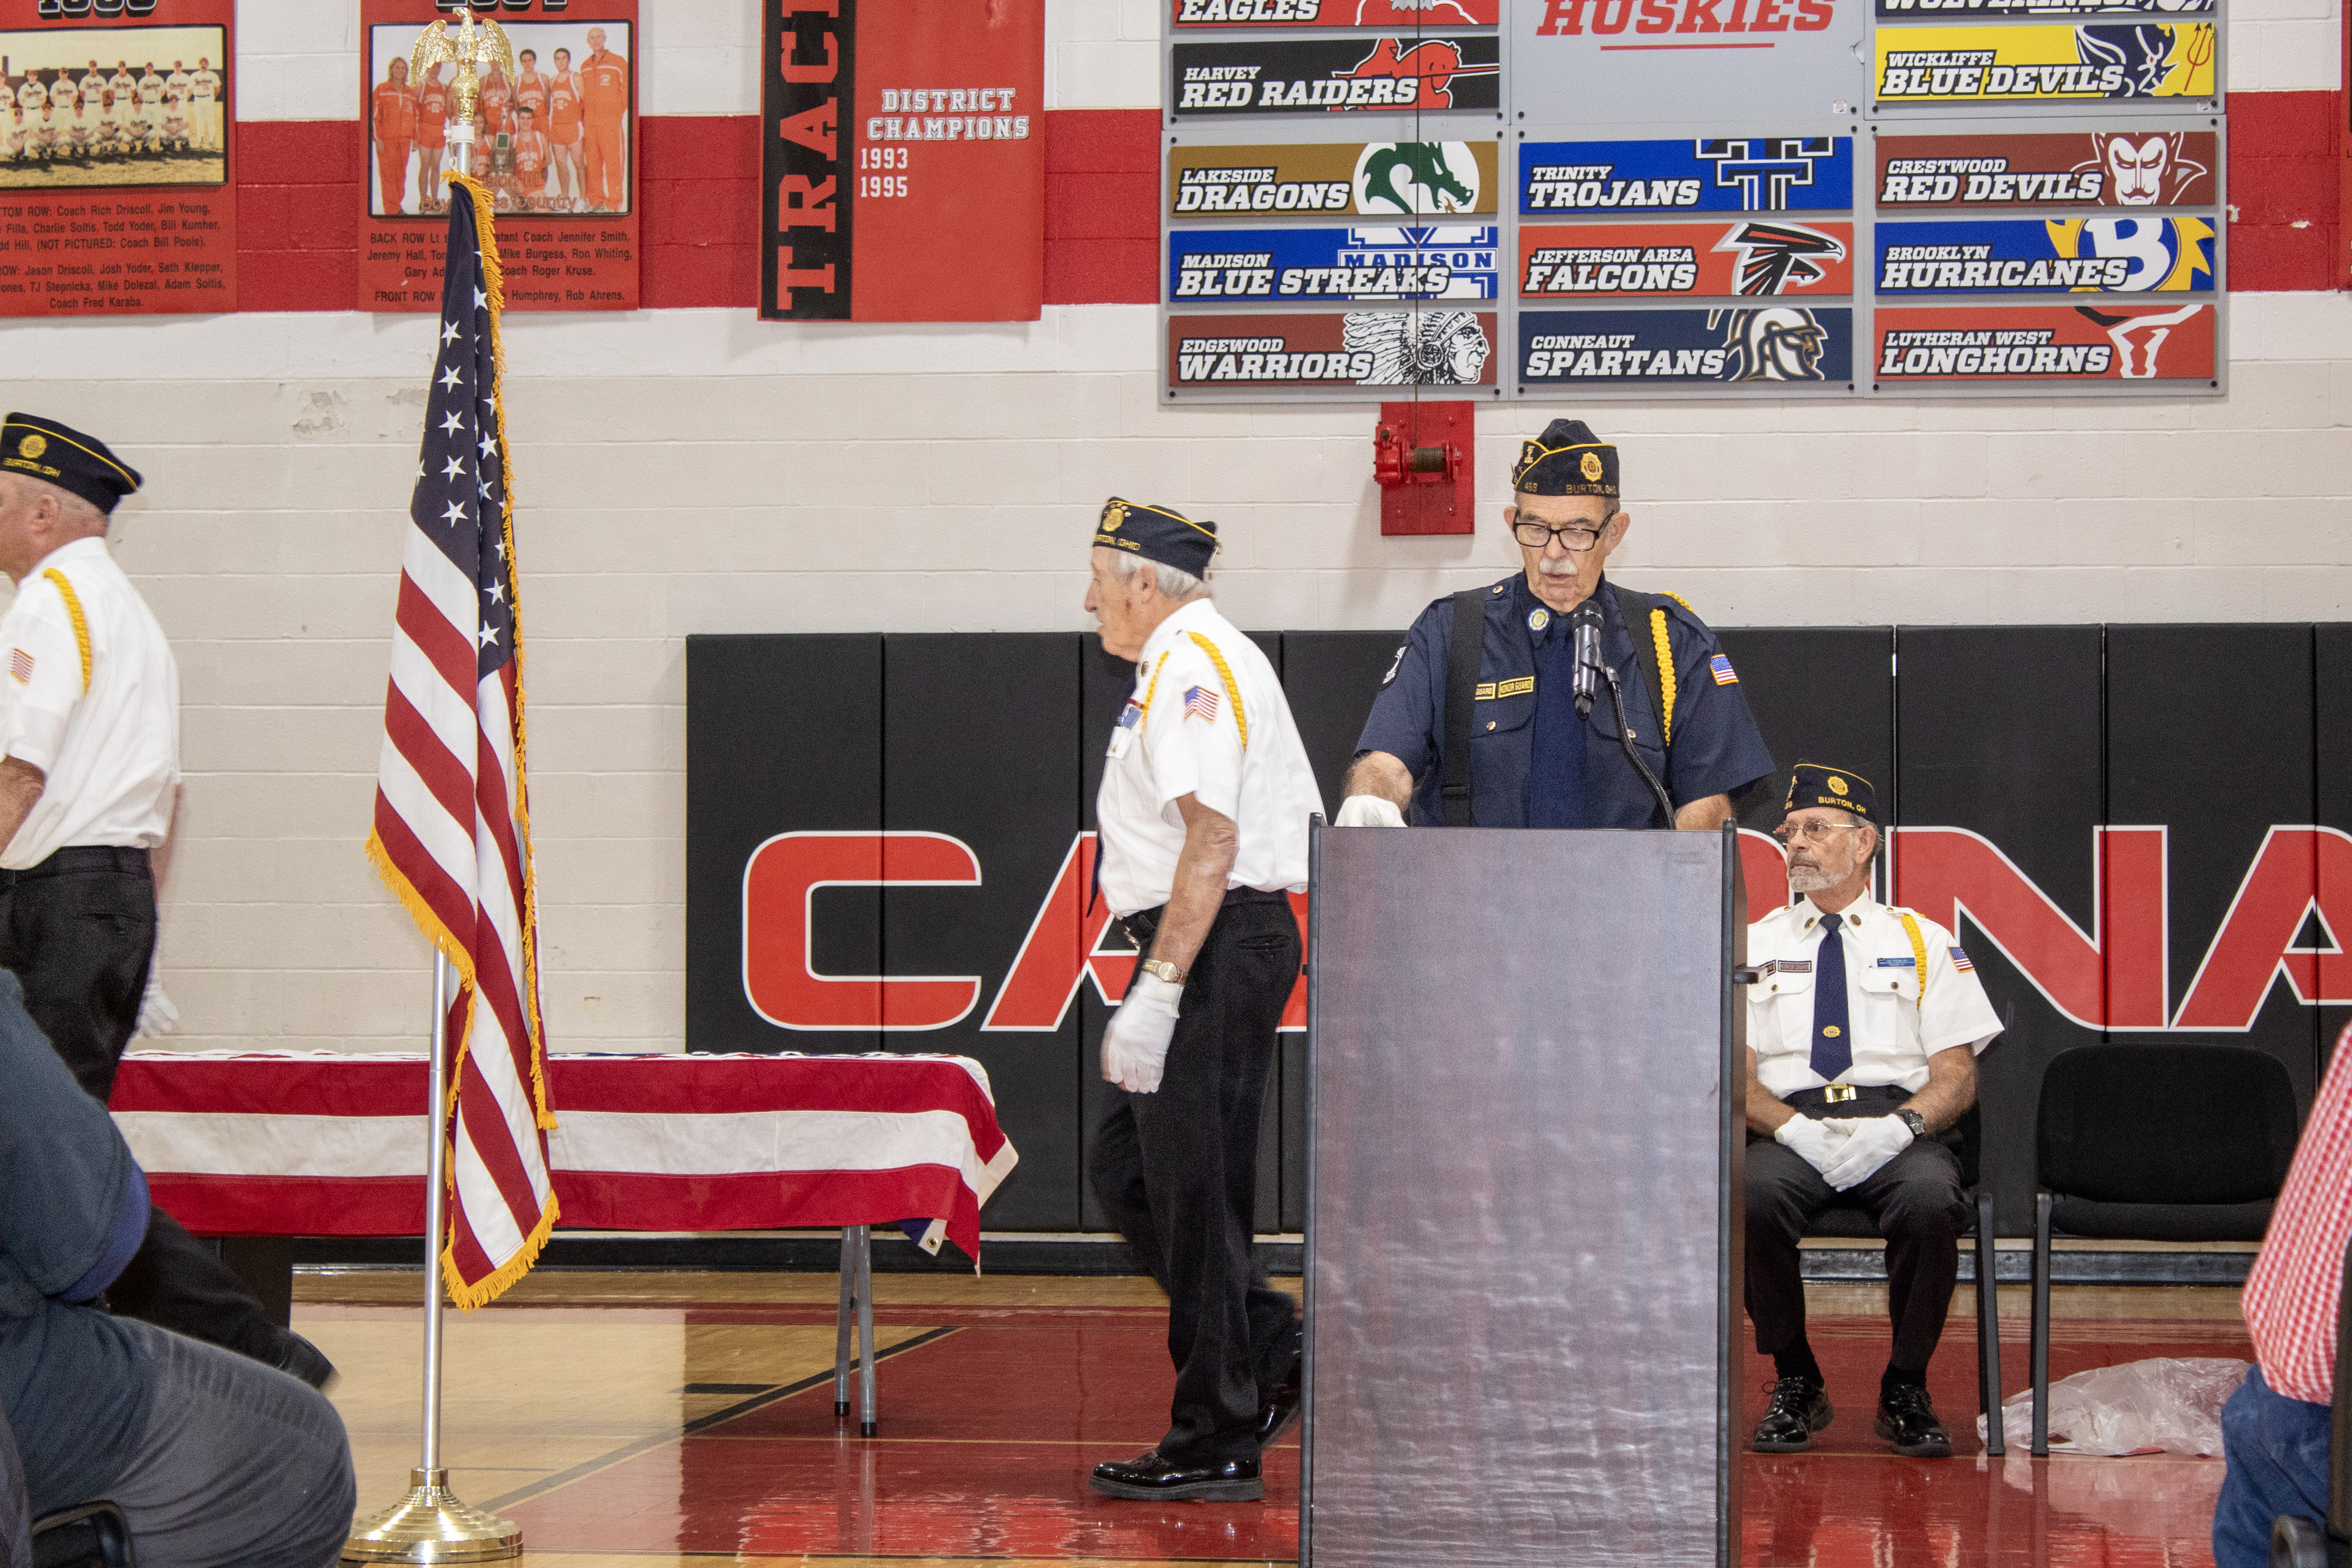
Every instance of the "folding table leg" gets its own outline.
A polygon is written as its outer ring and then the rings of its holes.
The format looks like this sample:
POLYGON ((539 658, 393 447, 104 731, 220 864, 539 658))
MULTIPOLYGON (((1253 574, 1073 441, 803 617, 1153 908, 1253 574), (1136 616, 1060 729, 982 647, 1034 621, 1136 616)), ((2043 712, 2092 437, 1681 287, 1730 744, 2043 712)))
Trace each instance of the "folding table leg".
POLYGON ((2052 1197, 2047 1191, 2037 1193, 2031 1334, 2031 1372, 2032 1393, 2032 1427, 2031 1452, 2035 1458, 2048 1456, 2048 1357, 2051 1331, 2051 1254, 2052 1197))
POLYGON ((861 1436, 869 1439, 878 1434, 876 1381, 876 1354, 873 1319, 873 1291, 871 1276, 870 1227, 861 1225, 856 1228, 859 1287, 857 1294, 862 1404, 861 1436))
POLYGON ((1997 1257, 1992 1216, 1992 1199, 1981 1193, 1977 1197, 1976 1289, 1979 1362, 1980 1406, 1987 1416, 1987 1453, 1993 1458, 2005 1457, 1998 1301, 1997 1257))
POLYGON ((844 1227, 839 1268, 839 1301, 837 1314, 835 1414, 837 1419, 845 1419, 851 1411, 849 1386, 853 1313, 857 1290, 856 1251, 854 1239, 857 1228, 844 1227))

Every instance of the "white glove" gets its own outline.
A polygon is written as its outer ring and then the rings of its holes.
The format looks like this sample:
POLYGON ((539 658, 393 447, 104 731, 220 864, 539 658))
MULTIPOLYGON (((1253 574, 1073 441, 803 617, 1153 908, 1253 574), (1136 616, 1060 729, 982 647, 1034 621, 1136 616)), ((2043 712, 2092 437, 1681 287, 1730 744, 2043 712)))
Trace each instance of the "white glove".
POLYGON ((156 1038, 171 1033, 175 1030, 179 1016, 177 1009, 161 987, 157 973, 152 967, 134 1028, 134 1035, 156 1038))
POLYGON ((1799 1114, 1793 1116, 1776 1132, 1774 1140, 1804 1159, 1817 1170, 1825 1174, 1849 1135, 1852 1124, 1816 1120, 1799 1114))
POLYGON ((1103 1040, 1103 1078, 1138 1094, 1156 1092, 1162 1080, 1165 1059, 1178 1018, 1182 985, 1148 974, 1139 974, 1108 1027, 1103 1040))
POLYGON ((1836 1190, 1845 1190, 1865 1180, 1915 1141, 1910 1126, 1893 1114, 1858 1120, 1851 1124, 1852 1132, 1832 1164, 1822 1170, 1823 1179, 1836 1190))
POLYGON ((1400 809, 1391 800, 1379 796, 1359 794, 1346 797, 1333 822, 1334 827, 1402 827, 1406 825, 1400 809))

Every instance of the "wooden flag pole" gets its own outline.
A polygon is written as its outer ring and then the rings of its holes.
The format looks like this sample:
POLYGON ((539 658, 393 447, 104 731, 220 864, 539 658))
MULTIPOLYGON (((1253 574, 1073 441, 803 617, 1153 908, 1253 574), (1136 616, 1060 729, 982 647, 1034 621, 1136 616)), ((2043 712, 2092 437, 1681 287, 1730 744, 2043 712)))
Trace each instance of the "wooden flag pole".
POLYGON ((520 1531, 512 1521, 473 1508, 453 1495, 440 1453, 443 1287, 440 1253, 447 1228, 447 1151, 449 1056, 448 1019, 456 988, 456 973, 446 956, 436 953, 428 1091, 427 1216, 425 1242, 425 1336, 420 1467, 412 1470, 410 1494, 391 1508, 356 1521, 341 1556, 343 1563, 478 1563, 518 1558, 521 1552, 520 1531))

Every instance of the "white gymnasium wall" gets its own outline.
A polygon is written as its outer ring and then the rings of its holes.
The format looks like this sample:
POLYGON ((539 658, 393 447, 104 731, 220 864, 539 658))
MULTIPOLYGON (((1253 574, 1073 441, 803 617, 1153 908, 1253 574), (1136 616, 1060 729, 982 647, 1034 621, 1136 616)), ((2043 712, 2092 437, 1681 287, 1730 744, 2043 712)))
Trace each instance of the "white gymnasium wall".
MULTIPOLYGON (((1053 307, 1034 325, 923 329, 761 325, 745 310, 510 320, 509 347, 548 1024, 558 1049, 676 1050, 682 1018, 684 637, 696 632, 1078 629, 1088 520, 1112 490, 1213 516, 1227 530, 1219 593, 1244 625, 1400 627, 1430 597, 1506 570, 1510 549, 1491 516, 1471 539, 1381 539, 1365 409, 1163 409, 1156 400, 1150 307, 1053 307)), ((432 343, 429 321, 335 314, 7 326, 8 400, 101 433, 151 477, 119 517, 118 550, 170 632, 183 664, 188 802, 166 899, 162 964, 190 1047, 410 1049, 425 1023, 426 950, 360 857, 373 787, 397 559, 432 343)), ((2352 612, 2352 308, 2338 294, 2240 296, 2229 398, 2197 402, 1754 402, 1578 408, 1622 444, 1637 522, 1621 567, 1633 583, 1675 589, 1719 624, 2347 619, 2352 612)), ((353 0, 243 0, 240 112, 249 118, 349 118, 358 27, 353 0)), ((656 113, 751 111, 755 0, 652 0, 646 26, 646 103, 656 113)), ((1049 96, 1062 107, 1150 103, 1155 0, 1055 0, 1049 96)), ((2333 22, 2319 0, 2233 0, 2232 86, 2275 90, 2334 86, 2333 22)), ((1567 405, 1482 413, 1478 489, 1491 513, 1517 440, 1567 405)))

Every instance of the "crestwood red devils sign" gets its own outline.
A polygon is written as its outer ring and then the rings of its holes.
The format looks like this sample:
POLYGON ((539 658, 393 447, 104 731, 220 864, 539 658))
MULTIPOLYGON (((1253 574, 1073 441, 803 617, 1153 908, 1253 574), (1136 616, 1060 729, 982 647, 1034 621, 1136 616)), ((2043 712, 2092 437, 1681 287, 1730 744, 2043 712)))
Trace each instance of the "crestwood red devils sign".
MULTIPOLYGON (((2088 847, 2101 894, 2086 932, 1989 839, 1962 828, 1910 826, 1895 831, 1897 899, 1971 941, 1989 940, 2071 1022, 2112 1031, 2244 1032, 2280 981, 2305 1007, 2352 1003, 2352 952, 2302 945, 2314 913, 2329 932, 2352 932, 2352 835, 2331 827, 2280 826, 2271 828, 2178 1004, 2169 970, 2168 830, 2162 827, 2096 827, 2088 847)), ((955 1026, 983 1006, 982 1031, 1054 1031, 1088 981, 1107 1003, 1122 996, 1137 956, 1117 943, 1108 908, 1098 898, 1087 913, 1095 835, 1076 836, 992 995, 985 976, 834 976, 816 973, 810 956, 817 893, 825 888, 892 885, 981 886, 983 868, 971 847, 947 834, 918 831, 801 832, 782 833, 759 846, 743 867, 741 975, 746 998, 765 1020, 790 1030, 923 1031, 955 1026)), ((1782 851, 1767 835, 1747 831, 1741 845, 1751 920, 1788 901, 1782 851)), ((1282 1028, 1305 1027, 1304 980, 1292 995, 1282 1028)), ((1306 899, 1292 898, 1304 929, 1306 899)))
POLYGON ((1039 317, 1043 289, 1043 0, 765 0, 763 255, 761 314, 769 319, 1024 320, 1039 317))

